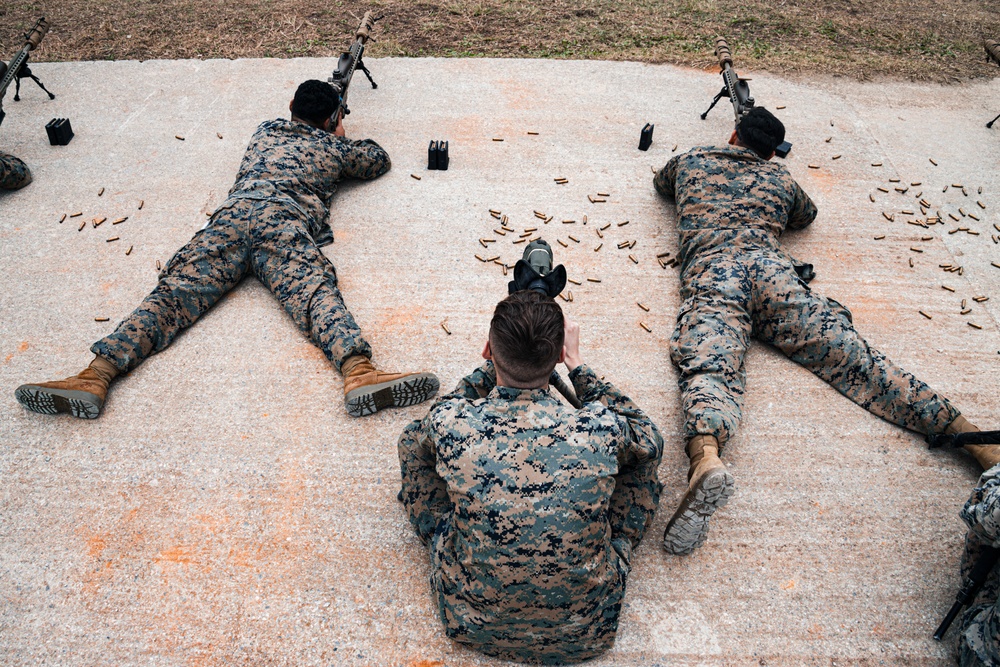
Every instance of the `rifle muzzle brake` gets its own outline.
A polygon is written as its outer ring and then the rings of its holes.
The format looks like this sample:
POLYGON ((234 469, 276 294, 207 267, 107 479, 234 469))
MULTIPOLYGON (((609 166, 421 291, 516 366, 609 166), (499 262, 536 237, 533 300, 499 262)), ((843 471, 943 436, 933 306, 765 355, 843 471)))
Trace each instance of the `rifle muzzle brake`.
POLYGON ((36 49, 49 30, 49 25, 43 16, 38 20, 29 33, 25 35, 26 42, 30 45, 30 50, 36 49))
POLYGON ((716 39, 715 54, 718 59, 719 63, 721 69, 725 69, 727 65, 732 66, 732 55, 727 42, 724 38, 720 37, 716 39))

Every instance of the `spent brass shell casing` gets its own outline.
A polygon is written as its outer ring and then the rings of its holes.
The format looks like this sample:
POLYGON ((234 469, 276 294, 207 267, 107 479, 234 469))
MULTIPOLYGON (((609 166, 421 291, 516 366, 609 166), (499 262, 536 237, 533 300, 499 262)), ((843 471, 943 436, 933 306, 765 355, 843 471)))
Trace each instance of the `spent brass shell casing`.
POLYGON ((535 217, 541 220, 545 220, 546 219, 546 215, 545 214, 541 214, 537 212, 535 212, 535 217))
POLYGON ((569 302, 573 302, 574 301, 574 297, 572 291, 568 291, 567 294, 567 295, 569 302))
POLYGON ((158 271, 162 270, 162 266, 160 261, 158 259, 156 262, 156 270, 158 271))
POLYGON ((667 251, 667 252, 660 253, 656 255, 657 258, 661 258, 670 256, 672 252, 667 251))
POLYGON ((975 235, 977 236, 981 234, 977 231, 973 231, 971 230, 966 232, 968 233, 967 234, 971 235, 975 235))
POLYGON ((921 182, 911 182, 910 185, 915 187, 918 186, 919 186, 923 183, 921 182))
POLYGON ((78 232, 83 230, 82 229, 86 226, 86 222, 81 222, 78 228, 78 232))
POLYGON ((574 224, 577 222, 574 220, 571 219, 567 220, 561 220, 562 224, 574 224))
POLYGON ((635 247, 636 243, 637 245, 637 240, 633 240, 630 244, 629 247, 630 249, 635 247))
POLYGON ((932 158, 928 158, 930 163, 934 166, 938 166, 938 163, 932 158))
POLYGON ((485 239, 480 238, 482 239, 479 239, 479 243, 482 247, 486 248, 488 247, 485 240, 485 239))
POLYGON ((923 250, 918 248, 911 247, 910 250, 913 252, 919 253, 923 253, 923 250))
POLYGON ((125 216, 117 219, 112 222, 113 225, 117 225, 127 221, 128 217, 129 216, 125 216))
POLYGON ((869 198, 872 203, 873 203, 876 201, 874 195, 870 194, 869 193, 869 198))
POLYGON ((991 265, 996 268, 1000 269, 1000 264, 999 264, 996 262, 991 262, 991 265))
POLYGON ((106 242, 112 242, 120 240, 120 237, 116 236, 107 239, 106 242))
POLYGON ((217 132, 218 133, 216 133, 219 140, 223 139, 223 135, 222 134, 217 132))
POLYGON ((967 189, 964 187, 962 187, 962 189, 963 195, 967 197, 968 195, 967 189))
POLYGON ((639 263, 637 259, 634 255, 630 254, 628 257, 633 263, 637 265, 639 263))
POLYGON ((483 257, 478 254, 475 254, 476 259, 477 259, 482 262, 486 262, 487 260, 483 257))
POLYGON ((964 308, 960 311, 960 315, 966 315, 972 312, 971 308, 966 308, 962 307, 964 308))
POLYGON ((603 246, 603 242, 596 247, 594 248, 594 252, 598 252, 603 246))
POLYGON ((105 187, 101 187, 96 195, 99 196, 99 197, 103 195, 105 191, 105 187))
POLYGON ((557 241, 561 246, 565 248, 569 245, 560 239, 557 239, 557 241))
POLYGON ((568 235, 568 238, 573 241, 577 243, 580 243, 580 241, 575 237, 571 235, 568 235))
POLYGON ((914 266, 914 262, 912 257, 911 256, 908 260, 909 266, 911 268, 915 267, 914 266))
POLYGON ((622 227, 628 225, 630 221, 628 220, 627 220, 617 224, 618 227, 622 227))
POLYGON ((591 203, 595 203, 595 200, 593 196, 589 195, 588 194, 588 199, 591 203))
POLYGON ((957 184, 953 183, 952 185, 951 183, 951 187, 960 189, 964 187, 962 184, 957 184))
POLYGON ((808 168, 817 170, 820 168, 819 165, 810 164, 809 163, 808 168))
POLYGON ((516 244, 525 243, 527 240, 527 238, 521 238, 516 240, 515 240, 511 243, 516 244))
POLYGON ((140 200, 140 201, 138 205, 138 210, 142 210, 144 206, 144 200, 140 200))
POLYGON ((447 335, 451 335, 451 331, 450 330, 444 321, 443 320, 440 324, 441 328, 444 330, 447 335))
POLYGON ((919 315, 920 314, 927 319, 930 320, 932 319, 932 316, 921 310, 918 310, 919 315))
POLYGON ((967 299, 965 299, 963 298, 961 302, 961 308, 964 309, 967 307, 967 299))
POLYGON ((979 186, 977 192, 978 194, 982 194, 983 190, 982 186, 979 186))
POLYGON ((678 144, 674 144, 671 150, 671 152, 675 152, 677 150, 678 146, 678 144))
POLYGON ((919 201, 920 196, 921 198, 923 194, 922 190, 914 195, 915 199, 918 199, 919 201))
POLYGON ((776 106, 777 111, 778 110, 782 110, 786 108, 786 106, 784 105, 778 105, 780 106, 776 106))
POLYGON ((955 221, 959 221, 961 219, 953 213, 949 213, 948 215, 955 221))
POLYGON ((104 317, 95 317, 94 320, 96 322, 108 322, 110 318, 104 317))
POLYGON ((899 183, 901 179, 897 178, 890 178, 887 180, 891 183, 899 183))
POLYGON ((935 237, 931 236, 924 236, 919 238, 922 241, 928 241, 933 239, 935 237))
POLYGON ((649 333, 653 332, 652 331, 650 327, 643 322, 640 321, 639 324, 641 328, 642 328, 649 333))
POLYGON ((617 244, 618 249, 622 249, 628 247, 630 242, 629 241, 625 241, 617 244))
POLYGON ((495 142, 501 142, 505 140, 502 138, 495 137, 491 140, 495 142))
POLYGON ((67 216, 68 215, 64 213, 61 217, 59 221, 60 225, 61 224, 66 220, 67 216))
POLYGON ((650 308, 640 302, 636 302, 638 306, 639 307, 644 311, 649 312, 650 308))
POLYGON ((876 189, 884 193, 888 193, 889 191, 889 190, 880 186, 876 189))
POLYGON ((601 283, 601 279, 593 278, 587 278, 588 283, 589 282, 596 283, 601 283))
POLYGON ((485 259, 484 261, 488 263, 493 262, 499 259, 501 255, 495 255, 485 259))
POLYGON ((940 286, 945 290, 954 293, 955 291, 955 289, 945 285, 940 286))
POLYGON ((967 216, 967 212, 961 207, 960 206, 958 210, 960 214, 960 215, 964 217, 967 216))
POLYGON ((585 214, 584 213, 582 221, 585 226, 588 222, 588 216, 585 214))
POLYGON ((507 232, 501 229, 493 229, 494 233, 501 236, 505 236, 507 232))
POLYGON ((582 285, 582 281, 580 281, 573 279, 569 278, 566 280, 571 283, 578 286, 582 285))
POLYGON ((492 262, 493 263, 501 267, 506 266, 503 262, 498 259, 493 259, 492 262))
POLYGON ((981 303, 985 302, 989 300, 989 297, 985 296, 975 296, 977 297, 973 297, 973 301, 977 303, 981 303))
POLYGON ((488 209, 489 213, 490 213, 497 216, 501 215, 501 211, 493 209, 488 209))
POLYGON ((912 210, 901 210, 901 213, 905 215, 911 215, 915 212, 912 210))
POLYGON ((565 295, 561 293, 558 296, 566 302, 569 302, 569 298, 565 295))
POLYGON ((412 174, 410 174, 411 178, 412 178, 419 181, 422 178, 418 175, 410 173, 412 174))
POLYGON ((132 247, 131 244, 125 253, 126 256, 130 255, 133 249, 133 245, 132 247))
POLYGON ((979 325, 972 322, 968 322, 967 324, 971 327, 975 329, 980 330, 983 328, 979 325))
POLYGON ((978 201, 977 199, 977 204, 980 208, 985 210, 986 209, 986 205, 981 201, 978 201))
POLYGON ((597 193, 598 198, 599 197, 609 197, 610 195, 610 193, 602 193, 601 192, 597 193))
POLYGON ((872 238, 875 240, 882 240, 886 238, 886 236, 884 235, 879 235, 872 238))
POLYGON ((896 187, 898 188, 894 188, 896 191, 902 194, 905 194, 908 190, 909 189, 908 187, 902 188, 896 187))
POLYGON ((600 229, 595 229, 595 231, 598 237, 602 239, 604 238, 603 234, 600 229))
POLYGON ((957 233, 957 232, 961 230, 958 229, 952 229, 954 230, 949 230, 948 233, 949 235, 957 233))
POLYGON ((529 227, 531 228, 526 228, 523 230, 527 233, 538 231, 536 230, 539 228, 535 227, 529 227))
POLYGON ((180 135, 175 135, 175 139, 182 141, 186 140, 184 139, 186 138, 180 135))
POLYGON ((508 274, 508 268, 506 264, 505 264, 500 268, 502 268, 502 272, 504 276, 507 276, 508 274))
POLYGON ((539 135, 539 132, 535 131, 527 131, 526 134, 528 135, 535 136, 539 135))
POLYGON ((70 218, 82 216, 83 213, 81 212, 77 212, 70 214, 70 218))
POLYGON ((893 221, 894 216, 895 215, 884 212, 882 212, 883 217, 888 221, 893 221))
POLYGON ((880 167, 884 164, 881 162, 874 162, 870 164, 873 167, 880 167))
POLYGON ((518 236, 521 238, 526 238, 531 236, 534 232, 525 232, 521 234, 518 236))
POLYGON ((831 160, 837 160, 841 158, 842 156, 839 154, 838 154, 831 157, 831 160))
POLYGON ((832 140, 832 136, 828 137, 824 140, 826 144, 827 143, 830 143, 832 140))

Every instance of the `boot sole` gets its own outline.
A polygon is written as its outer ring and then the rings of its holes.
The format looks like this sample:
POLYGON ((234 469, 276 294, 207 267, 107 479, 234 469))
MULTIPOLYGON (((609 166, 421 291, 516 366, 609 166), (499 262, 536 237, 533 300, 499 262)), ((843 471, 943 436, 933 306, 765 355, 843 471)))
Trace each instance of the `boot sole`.
POLYGON ((394 407, 406 407, 418 404, 430 398, 438 391, 440 384, 435 375, 428 373, 419 373, 392 381, 369 385, 348 392, 345 397, 345 402, 349 415, 356 417, 367 416, 385 408, 394 407))
POLYGON ((735 482, 731 474, 723 468, 718 468, 707 473, 685 497, 669 522, 664 534, 664 547, 670 553, 676 555, 686 555, 702 545, 707 537, 709 526, 709 520, 714 512, 726 504, 735 491, 735 482))
POLYGON ((51 415, 65 413, 81 419, 96 419, 99 415, 104 402, 96 395, 88 392, 73 390, 52 389, 35 385, 22 385, 15 390, 15 397, 24 408, 37 413, 51 415))

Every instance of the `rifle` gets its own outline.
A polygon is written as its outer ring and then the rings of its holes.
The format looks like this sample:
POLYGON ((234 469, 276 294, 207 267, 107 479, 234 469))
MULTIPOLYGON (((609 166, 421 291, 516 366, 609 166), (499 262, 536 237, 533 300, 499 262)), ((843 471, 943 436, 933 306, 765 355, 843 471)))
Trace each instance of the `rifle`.
POLYGON ((956 596, 956 600, 944 619, 935 632, 932 638, 940 642, 948 629, 963 607, 973 602, 995 566, 1000 556, 1000 549, 988 545, 983 547, 980 555, 956 596))
POLYGON ((37 76, 33 74, 27 65, 30 51, 35 50, 49 30, 49 25, 44 17, 38 20, 33 27, 25 36, 25 44, 8 65, 0 61, 0 104, 0 125, 6 115, 2 107, 3 98, 12 80, 16 82, 14 101, 20 101, 19 93, 22 78, 28 77, 34 81, 41 89, 47 93, 50 99, 54 99, 55 95, 48 91, 37 76))
MULTIPOLYGON (((728 44, 724 38, 720 37, 716 39, 715 54, 718 60, 723 81, 723 86, 719 93, 715 96, 707 110, 700 116, 702 120, 706 119, 708 114, 724 96, 728 96, 732 103, 735 116, 735 125, 738 126, 742 119, 754 107, 755 101, 751 95, 748 83, 749 79, 740 78, 733 67, 732 55, 728 44)), ((786 141, 777 147, 776 154, 780 157, 785 157, 791 149, 792 144, 786 141)))
MULTIPOLYGON (((512 294, 517 291, 528 289, 544 294, 553 299, 562 291, 567 281, 567 274, 564 265, 553 266, 554 256, 550 246, 546 241, 539 239, 532 242, 526 247, 521 260, 517 262, 514 268, 514 279, 508 283, 508 293, 512 294)), ((556 388, 574 408, 581 409, 583 405, 572 388, 567 385, 557 371, 553 370, 548 383, 556 388)))
POLYGON ((368 10, 364 15, 356 32, 356 39, 349 49, 341 54, 336 68, 327 80, 337 91, 341 98, 341 107, 344 117, 350 113, 347 103, 348 92, 352 77, 358 68, 366 75, 374 90, 378 87, 371 74, 363 62, 364 49, 376 22, 381 20, 383 16, 375 17, 372 12, 368 10))
MULTIPOLYGON (((1000 45, 994 40, 984 40, 984 47, 986 54, 986 61, 988 64, 991 60, 995 62, 1000 66, 1000 45)), ((1000 118, 1000 114, 986 125, 987 128, 992 128, 993 124, 1000 118)))

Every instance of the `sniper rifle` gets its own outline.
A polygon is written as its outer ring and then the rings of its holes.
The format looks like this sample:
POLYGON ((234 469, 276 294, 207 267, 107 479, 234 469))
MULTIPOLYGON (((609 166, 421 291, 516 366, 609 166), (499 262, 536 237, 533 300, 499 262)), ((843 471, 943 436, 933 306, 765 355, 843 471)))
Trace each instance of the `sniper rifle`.
POLYGON ((370 33, 374 29, 375 23, 384 17, 380 16, 377 17, 369 10, 364 15, 355 34, 356 38, 348 50, 341 54, 336 67, 328 81, 337 91, 341 99, 341 107, 344 117, 350 113, 347 103, 349 87, 355 71, 359 69, 365 74, 374 89, 378 87, 371 74, 363 62, 363 57, 366 44, 370 38, 370 33))
POLYGON ((3 98, 12 80, 16 83, 14 101, 20 101, 19 95, 21 79, 26 77, 32 79, 43 91, 47 93, 50 99, 54 99, 55 95, 48 91, 37 76, 33 74, 28 66, 29 53, 39 45, 49 29, 49 25, 44 17, 38 20, 30 31, 24 36, 25 44, 8 65, 0 60, 0 125, 6 115, 2 107, 3 98))

